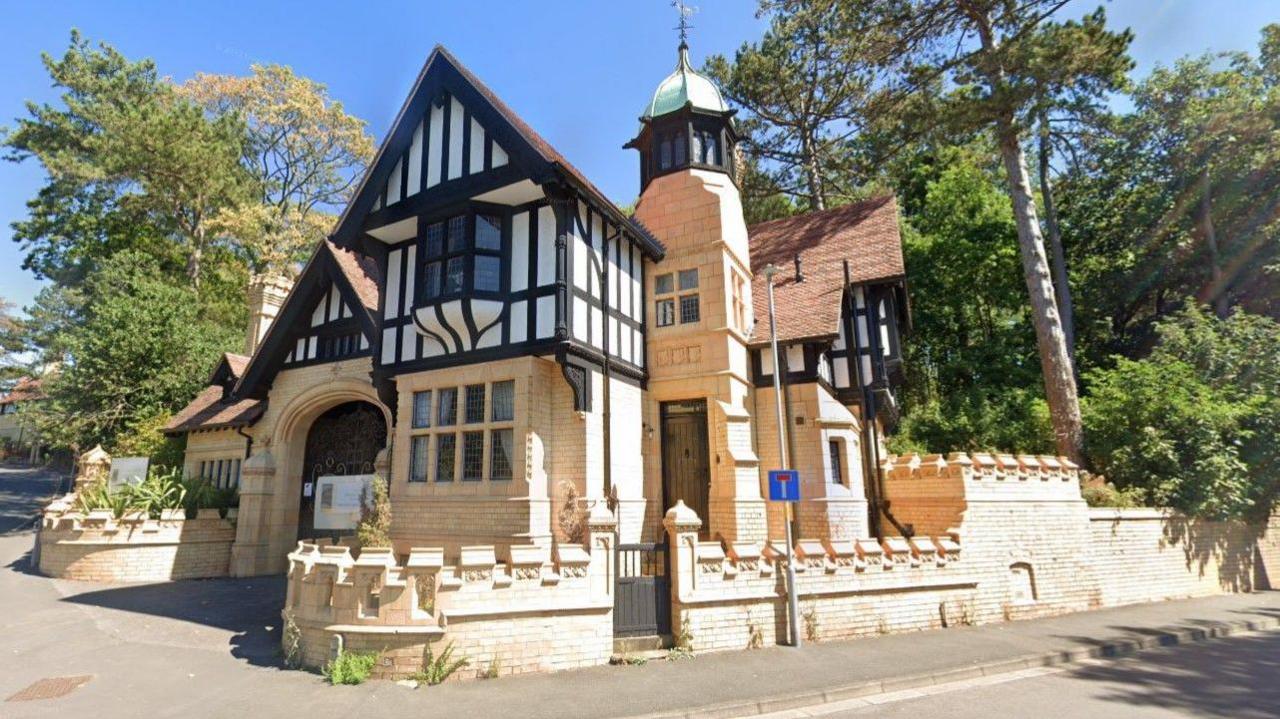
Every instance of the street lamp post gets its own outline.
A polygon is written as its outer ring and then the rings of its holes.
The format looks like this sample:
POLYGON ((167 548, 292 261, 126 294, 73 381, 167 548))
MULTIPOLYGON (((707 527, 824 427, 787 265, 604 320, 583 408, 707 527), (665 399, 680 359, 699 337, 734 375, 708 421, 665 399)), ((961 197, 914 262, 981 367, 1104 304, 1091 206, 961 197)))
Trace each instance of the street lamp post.
MULTIPOLYGON (((773 278, 781 269, 770 262, 763 270, 768 284, 768 305, 773 372, 778 443, 781 469, 790 469, 786 438, 781 380, 781 366, 779 360, 774 299, 774 287, 773 278)), ((786 589, 788 600, 788 621, 791 646, 798 648, 803 644, 798 626, 799 611, 793 558, 792 515, 792 502, 784 502, 785 514, 785 541, 786 589)))

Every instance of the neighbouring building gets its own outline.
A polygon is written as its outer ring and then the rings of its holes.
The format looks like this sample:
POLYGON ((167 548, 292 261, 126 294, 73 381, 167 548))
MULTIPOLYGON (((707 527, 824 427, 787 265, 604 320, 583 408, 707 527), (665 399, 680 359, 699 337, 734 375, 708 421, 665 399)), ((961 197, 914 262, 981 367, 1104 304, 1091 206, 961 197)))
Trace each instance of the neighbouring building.
POLYGON ((203 392, 174 418, 167 431, 187 436, 186 471, 242 491, 232 572, 241 575, 281 572, 297 539, 311 537, 315 479, 322 475, 371 473, 382 457, 389 477, 396 550, 439 545, 452 557, 468 545, 545 545, 571 539, 573 510, 606 499, 617 515, 620 543, 660 540, 663 513, 680 499, 704 519, 702 537, 754 542, 781 535, 782 515, 762 499, 764 472, 779 465, 764 266, 774 263, 779 364, 785 375, 785 420, 805 499, 797 509, 798 534, 852 539, 869 535, 868 473, 876 443, 863 420, 871 397, 890 421, 907 305, 897 207, 888 196, 747 228, 738 187, 741 165, 734 114, 713 84, 693 70, 683 43, 674 70, 652 93, 626 146, 638 152, 640 197, 633 215, 623 212, 443 47, 433 50, 342 218, 294 282, 258 277, 250 288, 251 321, 244 355, 224 355, 203 392))
POLYGON ((24 377, 15 384, 8 393, 0 394, 0 458, 17 457, 29 463, 37 463, 40 459, 42 446, 35 428, 25 414, 24 410, 45 399, 41 378, 24 377))

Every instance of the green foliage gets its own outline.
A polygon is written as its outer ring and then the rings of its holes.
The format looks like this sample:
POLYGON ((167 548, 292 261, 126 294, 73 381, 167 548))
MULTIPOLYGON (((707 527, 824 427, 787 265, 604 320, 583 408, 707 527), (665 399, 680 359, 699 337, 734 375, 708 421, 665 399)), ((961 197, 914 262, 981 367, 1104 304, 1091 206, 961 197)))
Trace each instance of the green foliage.
POLYGON ((390 547, 391 510, 387 482, 381 475, 375 475, 368 489, 362 495, 362 515, 357 527, 357 539, 361 547, 390 547))
POLYGON ((159 519, 163 510, 183 509, 188 518, 194 517, 198 509, 217 508, 225 515, 225 510, 239 502, 235 488, 220 489, 203 479, 184 479, 179 469, 153 468, 142 482, 111 488, 104 477, 77 492, 76 509, 81 512, 103 509, 110 509, 116 518, 132 512, 143 512, 153 519, 159 519))
POLYGON ((434 654, 429 642, 425 645, 423 660, 423 668, 412 677, 416 680, 431 685, 437 685, 445 681, 458 670, 469 665, 469 660, 465 657, 453 658, 454 646, 451 641, 438 656, 434 654))
POLYGON ((911 272, 912 303, 915 308, 913 332, 903 344, 907 383, 903 395, 905 419, 891 442, 891 451, 941 452, 972 449, 1043 452, 1052 449, 1052 437, 1040 382, 1034 334, 1025 300, 1013 216, 991 160, 991 149, 981 143, 940 151, 917 165, 907 183, 919 189, 903 231, 905 260, 911 272))
POLYGON ((228 326, 204 317, 197 292, 166 279, 150 256, 128 251, 114 256, 88 278, 81 293, 85 301, 75 312, 75 321, 57 330, 69 361, 60 373, 46 382, 49 399, 41 408, 36 420, 44 437, 59 446, 90 446, 98 442, 114 448, 119 437, 123 447, 158 449, 161 444, 158 421, 170 411, 187 403, 204 385, 220 353, 242 342, 240 325, 228 326))
POLYGON ((370 676, 380 657, 380 652, 351 652, 343 651, 338 654, 336 658, 324 665, 321 670, 322 675, 333 685, 358 685, 364 683, 370 676))
POLYGON ((1131 488, 1124 490, 1117 489, 1114 484, 1106 482, 1086 485, 1082 489, 1082 495, 1087 504, 1091 507, 1132 508, 1144 506, 1145 494, 1141 488, 1131 488))
POLYGON ((1122 491, 1140 491, 1145 502, 1211 518, 1264 515, 1274 504, 1280 479, 1280 449, 1275 441, 1280 423, 1280 326, 1272 320, 1242 312, 1220 321, 1195 306, 1190 306, 1157 326, 1158 341, 1151 355, 1139 361, 1117 357, 1113 367, 1091 371, 1086 378, 1091 390, 1085 405, 1091 463, 1122 491))

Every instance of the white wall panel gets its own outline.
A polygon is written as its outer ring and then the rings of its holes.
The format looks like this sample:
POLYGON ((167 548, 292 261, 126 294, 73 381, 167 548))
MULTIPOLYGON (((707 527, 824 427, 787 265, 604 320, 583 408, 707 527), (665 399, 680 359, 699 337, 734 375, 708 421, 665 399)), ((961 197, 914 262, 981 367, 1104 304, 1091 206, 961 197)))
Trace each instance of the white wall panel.
POLYGON ((527 288, 528 282, 529 236, 529 212, 520 212, 513 215, 512 220, 512 252, 510 286, 512 291, 521 291, 527 288))
POLYGON ((384 296, 384 319, 392 319, 400 314, 400 289, 401 261, 402 250, 398 249, 388 253, 386 289, 384 296))
POLYGON ((397 350, 396 337, 396 327, 388 327, 383 329, 383 334, 381 346, 381 356, 380 363, 384 365, 394 364, 397 350))
POLYGON ((589 307, 583 298, 574 297, 573 301, 572 322, 574 338, 584 342, 588 341, 588 319, 589 321, 588 311, 589 307))
POLYGON ((472 118, 471 123, 471 132, 469 140, 469 172, 473 174, 484 171, 484 163, 485 131, 478 121, 472 118))
POLYGON ((450 135, 447 179, 452 180, 462 176, 464 144, 464 107, 454 98, 450 98, 450 135))
POLYGON ((508 161, 508 154, 495 142, 493 142, 491 164, 491 168, 497 168, 506 165, 508 161))
POLYGON ((509 342, 516 343, 524 342, 527 338, 527 309, 528 305, 526 301, 521 300, 511 304, 509 314, 509 342))
POLYGON ((555 330, 555 296, 545 296, 537 298, 536 309, 535 331, 537 340, 553 337, 555 330))
POLYGON ((538 257, 537 282, 539 286, 549 285, 555 282, 555 247, 556 225, 554 213, 551 207, 546 206, 538 208, 538 257))
POLYGON ((409 154, 407 194, 411 196, 419 192, 421 188, 421 172, 424 131, 423 123, 420 122, 415 129, 409 154))
POLYGON ((440 183, 443 134, 443 121, 444 113, 443 108, 432 105, 429 115, 428 149, 427 158, 428 165, 427 170, 427 184, 428 189, 440 183))
POLYGON ((411 244, 406 251, 406 267, 404 284, 403 299, 401 307, 401 314, 406 316, 411 314, 415 296, 416 266, 416 245, 411 244))

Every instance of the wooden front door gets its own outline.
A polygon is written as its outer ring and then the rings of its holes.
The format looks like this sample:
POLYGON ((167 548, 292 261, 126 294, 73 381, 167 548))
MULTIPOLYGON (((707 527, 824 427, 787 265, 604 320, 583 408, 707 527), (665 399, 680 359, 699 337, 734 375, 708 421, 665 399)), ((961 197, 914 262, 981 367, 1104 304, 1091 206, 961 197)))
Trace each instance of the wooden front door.
POLYGON ((378 452, 386 446, 387 431, 383 412, 369 403, 356 401, 335 406, 316 419, 308 432, 305 449, 298 523, 298 539, 312 539, 322 535, 334 538, 351 532, 313 530, 314 505, 316 498, 316 481, 320 476, 335 475, 365 475, 374 473, 374 465, 378 452))
POLYGON ((710 474, 706 400, 690 400, 661 403, 663 493, 664 511, 681 500, 702 519, 702 535, 707 537, 709 524, 708 505, 710 474))

